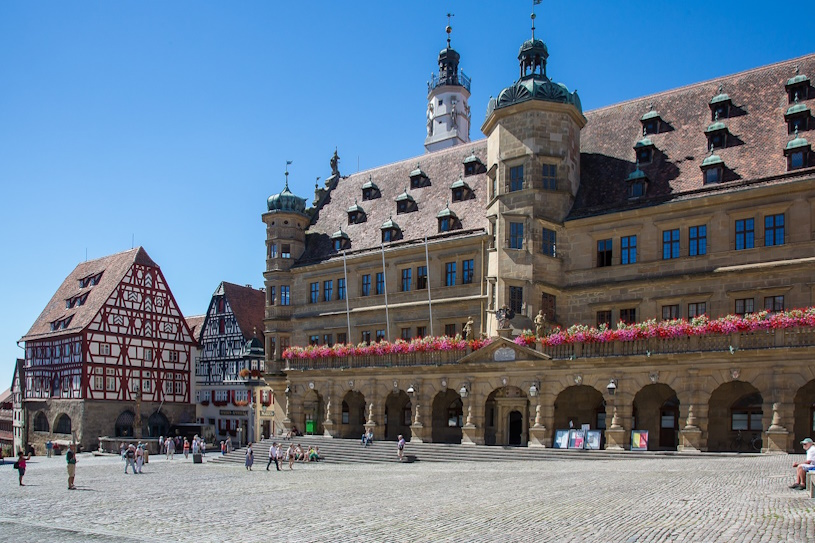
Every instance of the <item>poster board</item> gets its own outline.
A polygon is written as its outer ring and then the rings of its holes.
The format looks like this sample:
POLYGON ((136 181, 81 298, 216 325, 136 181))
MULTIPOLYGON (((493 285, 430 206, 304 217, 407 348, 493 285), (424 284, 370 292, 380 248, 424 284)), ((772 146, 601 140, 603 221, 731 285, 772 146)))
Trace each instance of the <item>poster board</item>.
POLYGON ((631 451, 648 451, 648 430, 631 430, 631 451))
POLYGON ((571 429, 569 432, 569 436, 568 449, 583 449, 585 436, 583 430, 571 429))
POLYGON ((553 448, 565 449, 568 448, 569 440, 569 429, 562 429, 557 431, 556 429, 553 442, 553 448))
POLYGON ((590 430, 587 432, 586 443, 586 448, 590 450, 600 450, 601 447, 602 433, 600 430, 590 430))

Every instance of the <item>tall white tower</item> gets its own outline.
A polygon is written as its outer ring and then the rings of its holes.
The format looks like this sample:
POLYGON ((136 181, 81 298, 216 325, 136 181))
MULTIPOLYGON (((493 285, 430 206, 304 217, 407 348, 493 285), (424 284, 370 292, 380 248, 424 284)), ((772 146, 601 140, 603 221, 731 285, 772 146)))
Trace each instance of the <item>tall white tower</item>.
POLYGON ((458 67, 460 56, 451 46, 450 36, 452 29, 448 21, 452 15, 448 13, 447 38, 447 47, 440 52, 438 57, 439 71, 438 76, 431 74, 431 79, 428 83, 427 130, 425 147, 428 153, 470 141, 469 133, 471 116, 468 101, 470 94, 470 80, 458 67))

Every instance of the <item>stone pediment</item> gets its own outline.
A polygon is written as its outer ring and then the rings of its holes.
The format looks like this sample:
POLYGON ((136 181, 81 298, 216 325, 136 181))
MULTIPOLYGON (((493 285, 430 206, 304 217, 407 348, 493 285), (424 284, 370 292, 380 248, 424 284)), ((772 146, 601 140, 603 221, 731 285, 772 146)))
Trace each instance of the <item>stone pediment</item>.
POLYGON ((503 363, 517 361, 550 360, 551 357, 536 350, 516 344, 511 340, 496 335, 492 340, 490 344, 461 358, 457 363, 462 364, 503 363))

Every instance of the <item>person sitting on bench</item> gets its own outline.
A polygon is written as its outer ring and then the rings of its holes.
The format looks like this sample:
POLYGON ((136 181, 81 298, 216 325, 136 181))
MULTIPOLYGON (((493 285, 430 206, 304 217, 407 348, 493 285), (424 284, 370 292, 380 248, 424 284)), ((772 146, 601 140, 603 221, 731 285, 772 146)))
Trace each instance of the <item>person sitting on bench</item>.
POLYGON ((799 490, 806 490, 806 472, 815 469, 815 442, 810 438, 808 437, 800 442, 803 446, 806 453, 806 459, 802 462, 797 462, 793 464, 793 468, 796 468, 795 483, 788 488, 799 490))

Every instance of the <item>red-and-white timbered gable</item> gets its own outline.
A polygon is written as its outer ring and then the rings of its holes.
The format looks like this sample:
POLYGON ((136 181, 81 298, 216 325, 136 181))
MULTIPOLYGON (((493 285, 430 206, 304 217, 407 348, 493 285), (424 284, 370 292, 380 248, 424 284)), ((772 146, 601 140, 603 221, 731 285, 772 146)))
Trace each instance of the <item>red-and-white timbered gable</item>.
POLYGON ((142 248, 80 264, 64 282, 25 337, 25 399, 58 398, 100 400, 134 400, 138 390, 144 402, 191 402, 191 350, 195 342, 159 267, 153 262, 142 248))
POLYGON ((86 398, 105 400, 130 400, 135 398, 135 393, 140 391, 142 401, 190 402, 190 374, 192 337, 160 270, 155 267, 133 264, 86 329, 87 361, 84 388, 86 398))

